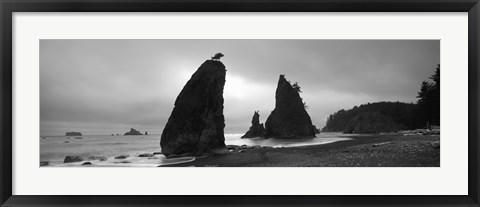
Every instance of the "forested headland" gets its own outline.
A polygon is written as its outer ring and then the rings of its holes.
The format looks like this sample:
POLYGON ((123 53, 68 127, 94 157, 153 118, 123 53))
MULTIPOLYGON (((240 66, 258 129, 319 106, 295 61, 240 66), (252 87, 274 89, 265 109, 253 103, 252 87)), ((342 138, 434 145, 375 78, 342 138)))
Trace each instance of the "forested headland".
POLYGON ((349 110, 342 109, 329 116, 325 126, 321 131, 328 132, 336 132, 340 131, 346 133, 370 133, 393 132, 401 130, 407 130, 423 128, 429 128, 434 125, 440 126, 440 65, 438 65, 433 75, 428 78, 432 81, 423 81, 417 94, 416 98, 418 99, 416 103, 390 102, 380 102, 363 104, 359 106, 355 106, 349 110))

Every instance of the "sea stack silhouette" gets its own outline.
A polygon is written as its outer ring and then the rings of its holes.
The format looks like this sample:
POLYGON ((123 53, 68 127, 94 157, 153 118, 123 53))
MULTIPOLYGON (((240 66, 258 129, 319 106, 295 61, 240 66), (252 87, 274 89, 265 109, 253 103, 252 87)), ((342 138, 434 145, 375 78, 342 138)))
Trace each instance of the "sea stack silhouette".
POLYGON ((219 56, 218 54, 210 60, 205 61, 190 78, 176 99, 173 110, 163 131, 160 143, 162 152, 166 157, 183 156, 196 156, 206 154, 224 153, 227 151, 225 143, 224 133, 225 121, 223 112, 224 104, 223 92, 225 83, 226 70, 224 64, 219 61, 219 56))
POLYGON ((315 131, 310 117, 305 109, 302 99, 299 94, 299 90, 295 88, 286 80, 284 75, 280 75, 276 91, 275 98, 276 100, 274 109, 265 122, 266 132, 267 138, 273 137, 274 138, 290 139, 301 138, 310 138, 315 137, 315 131))
POLYGON ((130 131, 125 133, 124 135, 144 135, 141 133, 137 130, 133 128, 131 128, 130 131))
POLYGON ((260 125, 259 118, 259 111, 255 111, 251 121, 252 125, 246 133, 246 134, 241 137, 242 138, 248 138, 261 137, 265 137, 266 133, 263 123, 261 124, 260 125))
POLYGON ((82 136, 82 133, 80 132, 66 132, 66 135, 64 136, 82 136))

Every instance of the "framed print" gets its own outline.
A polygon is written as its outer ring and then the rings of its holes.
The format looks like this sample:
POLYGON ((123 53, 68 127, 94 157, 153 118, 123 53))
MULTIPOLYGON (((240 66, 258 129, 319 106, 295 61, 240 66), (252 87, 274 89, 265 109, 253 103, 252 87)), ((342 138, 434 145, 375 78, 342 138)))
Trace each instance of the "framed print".
POLYGON ((143 205, 160 206, 269 206, 273 205, 304 206, 417 205, 479 206, 478 179, 478 1, 335 1, 173 1, 39 1, 1 1, 1 60, 2 65, 1 191, 2 206, 36 205, 89 206, 143 205))

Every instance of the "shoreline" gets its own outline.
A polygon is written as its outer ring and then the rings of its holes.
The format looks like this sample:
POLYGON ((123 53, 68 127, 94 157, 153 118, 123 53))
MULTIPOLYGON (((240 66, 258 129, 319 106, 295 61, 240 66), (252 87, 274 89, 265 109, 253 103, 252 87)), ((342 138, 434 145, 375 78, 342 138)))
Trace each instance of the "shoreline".
POLYGON ((294 147, 273 148, 257 147, 234 150, 222 155, 214 155, 202 158, 198 158, 191 162, 168 165, 162 165, 157 167, 379 167, 383 166, 392 167, 440 167, 440 152, 439 135, 420 135, 404 136, 401 134, 376 134, 374 135, 353 135, 344 137, 352 138, 352 140, 341 141, 325 144, 294 147))
MULTIPOLYGON (((306 145, 306 140, 295 140, 299 142, 284 142, 277 140, 273 143, 271 139, 262 139, 242 144, 227 145, 228 153, 196 157, 177 157, 168 159, 158 151, 145 150, 126 153, 118 153, 113 156, 94 153, 82 153, 78 154, 70 153, 76 157, 82 157, 82 160, 66 163, 62 161, 40 160, 40 167, 377 167, 381 166, 400 167, 440 167, 440 141, 439 134, 429 134, 419 130, 412 132, 404 132, 393 134, 343 134, 337 137, 337 141, 330 142, 326 136, 322 142, 312 142, 306 145), (283 144, 283 146, 275 146, 275 144, 283 144), (120 155, 126 157, 116 159, 120 155), (302 142, 302 146, 295 145, 302 142), (90 164, 84 166, 85 161, 90 164)), ((322 140, 322 137, 315 138, 322 140)), ((81 139, 76 142, 83 142, 81 139)))

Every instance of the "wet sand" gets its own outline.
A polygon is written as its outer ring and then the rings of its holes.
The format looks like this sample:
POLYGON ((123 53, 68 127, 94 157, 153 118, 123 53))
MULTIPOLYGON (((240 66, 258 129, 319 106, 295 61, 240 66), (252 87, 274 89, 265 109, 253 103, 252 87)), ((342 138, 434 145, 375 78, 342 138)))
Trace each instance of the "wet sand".
POLYGON ((160 167, 182 167, 186 166, 205 167, 385 167, 440 167, 440 154, 439 135, 431 135, 425 136, 421 135, 409 136, 404 136, 400 134, 387 134, 389 135, 351 136, 354 140, 344 141, 321 145, 283 148, 268 148, 236 149, 224 155, 215 155, 203 158, 198 158, 192 162, 163 166, 160 167))

